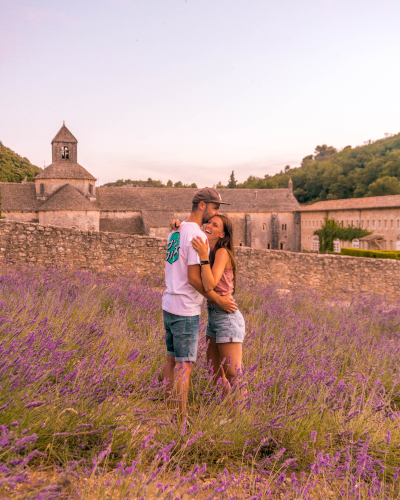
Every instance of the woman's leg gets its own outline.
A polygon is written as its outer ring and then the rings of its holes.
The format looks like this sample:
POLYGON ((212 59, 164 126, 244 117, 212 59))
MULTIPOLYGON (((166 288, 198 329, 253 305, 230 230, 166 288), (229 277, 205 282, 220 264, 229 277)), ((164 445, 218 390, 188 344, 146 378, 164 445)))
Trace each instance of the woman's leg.
POLYGON ((216 344, 219 354, 220 359, 223 365, 224 373, 230 384, 242 368, 242 343, 235 343, 231 342, 229 343, 220 343, 216 344))
POLYGON ((210 365, 213 372, 213 377, 214 385, 217 385, 219 379, 222 379, 222 383, 226 383, 226 379, 223 367, 221 365, 221 360, 219 352, 218 345, 215 338, 206 336, 207 346, 207 361, 209 367, 210 365))

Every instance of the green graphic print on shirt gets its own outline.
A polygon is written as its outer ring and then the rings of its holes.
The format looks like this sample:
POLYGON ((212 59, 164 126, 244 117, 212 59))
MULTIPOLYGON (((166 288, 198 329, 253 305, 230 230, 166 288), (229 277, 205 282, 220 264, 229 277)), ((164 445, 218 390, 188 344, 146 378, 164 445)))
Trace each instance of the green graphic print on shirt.
POLYGON ((169 240, 168 243, 166 261, 172 264, 179 258, 180 242, 180 232, 176 232, 171 235, 169 240))

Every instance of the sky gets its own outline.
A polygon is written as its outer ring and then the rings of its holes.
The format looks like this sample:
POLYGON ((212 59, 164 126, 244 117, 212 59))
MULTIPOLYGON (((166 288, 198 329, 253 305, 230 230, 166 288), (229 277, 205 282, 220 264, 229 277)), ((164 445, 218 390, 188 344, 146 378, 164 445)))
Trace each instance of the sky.
POLYGON ((99 185, 119 179, 144 180, 148 178, 196 183, 200 187, 227 183, 232 169, 238 181, 244 181, 250 175, 261 177, 278 172, 287 165, 295 167, 320 144, 338 147, 362 145, 365 141, 400 131, 400 68, 398 51, 400 46, 400 0, 19 0, 18 0, 0 0, 0 141, 39 167, 51 164, 51 141, 64 122, 78 140, 78 162, 99 179, 99 185))

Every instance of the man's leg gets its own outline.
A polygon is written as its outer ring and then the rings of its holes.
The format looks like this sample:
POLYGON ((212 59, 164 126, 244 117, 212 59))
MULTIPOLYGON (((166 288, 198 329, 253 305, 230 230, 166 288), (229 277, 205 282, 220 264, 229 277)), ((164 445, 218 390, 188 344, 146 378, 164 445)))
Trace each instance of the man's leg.
POLYGON ((175 362, 175 357, 167 354, 166 358, 166 362, 163 368, 163 379, 167 381, 166 390, 166 395, 167 399, 171 396, 173 388, 174 382, 174 371, 176 363, 175 362))
POLYGON ((183 361, 181 362, 176 362, 175 379, 175 394, 174 398, 179 400, 178 405, 179 410, 179 414, 183 419, 186 414, 187 401, 190 382, 190 378, 193 367, 193 364, 190 362, 183 361))

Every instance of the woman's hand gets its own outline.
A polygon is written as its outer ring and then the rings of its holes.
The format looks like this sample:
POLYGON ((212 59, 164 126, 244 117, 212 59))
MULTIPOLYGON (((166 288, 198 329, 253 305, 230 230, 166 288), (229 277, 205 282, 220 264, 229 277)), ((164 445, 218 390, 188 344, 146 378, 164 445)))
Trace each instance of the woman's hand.
POLYGON ((192 245, 198 254, 201 260, 208 260, 208 251, 209 247, 208 240, 206 237, 206 243, 204 243, 203 239, 198 236, 192 240, 192 245))
POLYGON ((170 225, 171 229, 176 230, 180 227, 180 221, 177 219, 173 219, 170 223, 170 225))

